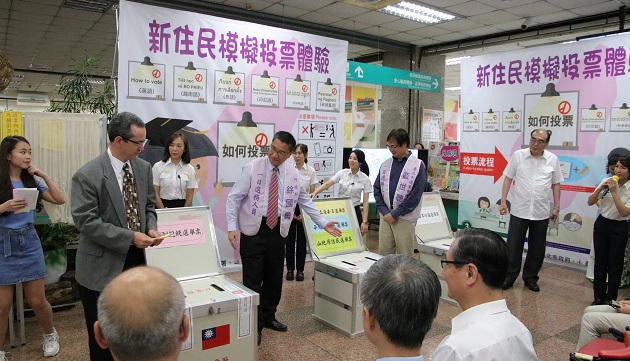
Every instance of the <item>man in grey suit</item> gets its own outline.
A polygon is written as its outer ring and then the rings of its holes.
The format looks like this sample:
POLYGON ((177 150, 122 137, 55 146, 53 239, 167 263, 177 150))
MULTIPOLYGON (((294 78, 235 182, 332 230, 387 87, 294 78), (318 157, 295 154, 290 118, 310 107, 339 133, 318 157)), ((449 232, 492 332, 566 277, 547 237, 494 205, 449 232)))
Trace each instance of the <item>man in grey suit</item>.
POLYGON ((157 231, 157 218, 155 210, 155 193, 152 180, 151 164, 137 157, 146 144, 146 131, 144 123, 137 115, 127 112, 114 115, 108 127, 108 135, 110 142, 108 150, 79 169, 72 178, 71 205, 74 222, 81 234, 76 257, 76 278, 84 311, 89 339, 90 357, 92 361, 113 360, 109 350, 101 350, 94 337, 93 325, 97 318, 97 302, 100 294, 109 282, 125 270, 145 263, 144 248, 160 244, 162 234, 157 231))

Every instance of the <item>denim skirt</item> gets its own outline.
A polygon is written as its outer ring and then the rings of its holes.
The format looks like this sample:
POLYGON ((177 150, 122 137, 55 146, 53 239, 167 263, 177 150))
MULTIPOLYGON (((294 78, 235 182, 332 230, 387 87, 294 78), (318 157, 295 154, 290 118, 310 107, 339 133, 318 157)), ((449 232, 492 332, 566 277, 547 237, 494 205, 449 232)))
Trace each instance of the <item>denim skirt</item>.
POLYGON ((12 285, 18 283, 39 279, 45 277, 46 270, 41 242, 32 224, 19 229, 0 228, 0 285, 12 285))

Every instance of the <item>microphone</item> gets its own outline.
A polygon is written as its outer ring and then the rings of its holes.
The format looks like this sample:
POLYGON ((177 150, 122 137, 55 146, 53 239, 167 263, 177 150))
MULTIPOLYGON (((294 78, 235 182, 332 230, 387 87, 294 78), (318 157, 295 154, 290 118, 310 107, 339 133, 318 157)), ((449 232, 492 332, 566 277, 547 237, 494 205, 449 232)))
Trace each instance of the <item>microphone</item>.
MULTIPOLYGON (((607 186, 606 188, 602 193, 602 197, 606 196, 609 192, 609 188, 607 186)), ((614 175, 610 178, 617 181, 619 180, 619 177, 616 175, 614 175)))

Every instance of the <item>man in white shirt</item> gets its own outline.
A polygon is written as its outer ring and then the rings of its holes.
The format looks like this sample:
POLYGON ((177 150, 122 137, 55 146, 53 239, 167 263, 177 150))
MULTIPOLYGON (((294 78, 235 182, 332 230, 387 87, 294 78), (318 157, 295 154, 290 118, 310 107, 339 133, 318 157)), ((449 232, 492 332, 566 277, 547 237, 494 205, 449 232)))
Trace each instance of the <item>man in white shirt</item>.
POLYGON ((507 276, 503 284, 503 290, 511 288, 518 277, 520 270, 525 239, 528 230, 528 248, 522 276, 526 287, 535 292, 539 292, 538 275, 544 261, 546 245, 546 237, 549 221, 556 222, 558 215, 560 203, 560 183, 564 180, 557 156, 544 149, 548 146, 552 132, 544 129, 537 129, 532 131, 529 143, 529 148, 515 151, 503 173, 505 177, 502 189, 501 203, 498 210, 502 215, 507 213, 507 196, 513 180, 515 184, 513 188, 507 241, 509 253, 509 263, 507 276), (553 210, 551 210, 549 192, 550 187, 553 191, 553 210))
POLYGON ((437 275, 425 263, 405 255, 389 255, 380 259, 370 267, 361 281, 361 300, 363 304, 363 325, 365 334, 369 341, 375 345, 378 351, 378 360, 397 361, 422 361, 421 348, 424 338, 429 330, 437 313, 441 288, 437 275))
POLYGON ((495 360, 528 361, 538 360, 533 345, 531 333, 509 310, 503 297, 501 287, 507 271, 508 261, 508 252, 506 244, 497 233, 484 229, 471 228, 458 231, 456 237, 442 262, 443 274, 448 287, 448 296, 457 301, 463 312, 452 319, 451 335, 446 337, 435 350, 432 359, 438 361, 491 361, 495 360))

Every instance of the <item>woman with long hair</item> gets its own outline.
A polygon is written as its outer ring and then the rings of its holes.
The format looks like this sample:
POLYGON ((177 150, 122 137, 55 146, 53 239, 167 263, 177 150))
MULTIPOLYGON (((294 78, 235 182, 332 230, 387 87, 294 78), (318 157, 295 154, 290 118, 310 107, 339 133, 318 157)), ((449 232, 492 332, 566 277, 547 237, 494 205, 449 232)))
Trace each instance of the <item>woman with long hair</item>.
MULTIPOLYGON (((307 242, 299 206, 296 206, 294 217, 287 236, 286 246, 286 263, 287 269, 286 280, 291 280, 304 281, 304 271, 306 252, 306 242, 307 242), (297 274, 294 275, 294 271, 297 267, 297 274)), ((299 172, 302 179, 302 185, 309 193, 313 192, 318 181, 314 168, 307 165, 308 159, 308 146, 300 143, 296 145, 293 155, 295 165, 299 172)))
POLYGON ((616 300, 621 279, 625 251, 629 233, 630 205, 630 186, 629 180, 630 155, 618 159, 614 172, 614 176, 604 179, 589 197, 587 201, 588 205, 598 204, 600 214, 596 219, 593 230, 593 241, 595 254, 594 273, 594 301, 591 305, 606 304, 611 300, 616 300))
POLYGON ((186 207, 191 206, 195 189, 198 188, 198 182, 196 178, 194 169, 190 164, 191 157, 187 138, 181 133, 174 133, 168 140, 164 152, 162 160, 153 165, 153 183, 156 194, 156 208, 163 208, 186 207))
POLYGON ((312 198, 336 183, 340 184, 339 197, 350 197, 352 201, 362 234, 366 233, 368 229, 368 217, 369 207, 368 205, 369 195, 372 191, 372 185, 369 176, 369 168, 365 160, 365 156, 364 152, 358 149, 354 149, 350 154, 348 161, 349 168, 341 170, 314 191, 311 195, 312 198), (361 202, 364 208, 361 211, 361 202))
MULTIPOLYGON (((2 350, 8 324, 8 316, 13 300, 14 284, 22 283, 26 298, 44 332, 43 354, 47 357, 55 356, 59 351, 58 334, 54 327, 52 308, 45 295, 44 280, 46 270, 41 242, 34 228, 35 210, 27 210, 27 200, 13 197, 14 190, 21 188, 33 188, 38 190, 37 209, 42 209, 41 199, 59 205, 65 203, 65 197, 59 188, 49 176, 31 163, 31 146, 25 138, 20 136, 7 136, 0 144, 0 179, 0 247, 4 253, 0 258, 0 350, 2 350), (45 184, 38 181, 34 176, 42 178, 45 184)), ((6 360, 5 351, 0 351, 0 360, 6 360)))

